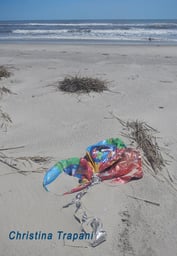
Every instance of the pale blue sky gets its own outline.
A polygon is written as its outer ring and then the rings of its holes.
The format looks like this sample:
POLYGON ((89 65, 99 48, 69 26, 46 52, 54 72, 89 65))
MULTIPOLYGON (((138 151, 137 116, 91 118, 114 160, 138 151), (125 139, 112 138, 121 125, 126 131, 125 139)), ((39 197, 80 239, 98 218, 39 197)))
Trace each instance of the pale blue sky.
POLYGON ((0 20, 24 20, 35 19, 39 20, 42 19, 177 19, 177 0, 0 0, 0 20))

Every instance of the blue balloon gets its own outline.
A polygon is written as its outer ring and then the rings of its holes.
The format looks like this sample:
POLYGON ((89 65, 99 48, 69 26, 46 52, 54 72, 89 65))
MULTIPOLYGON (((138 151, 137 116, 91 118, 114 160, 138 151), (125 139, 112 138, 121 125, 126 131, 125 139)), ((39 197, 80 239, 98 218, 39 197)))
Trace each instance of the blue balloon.
POLYGON ((44 177, 43 183, 43 187, 48 191, 47 186, 48 185, 54 181, 62 172, 62 171, 59 167, 58 165, 54 165, 52 168, 47 171, 44 177))

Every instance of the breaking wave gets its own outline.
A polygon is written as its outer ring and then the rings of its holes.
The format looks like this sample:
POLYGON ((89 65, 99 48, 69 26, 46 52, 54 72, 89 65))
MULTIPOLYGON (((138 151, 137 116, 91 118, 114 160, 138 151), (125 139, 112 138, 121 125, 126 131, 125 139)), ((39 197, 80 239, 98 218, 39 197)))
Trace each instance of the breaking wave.
POLYGON ((115 41, 126 41, 133 42, 137 40, 143 42, 149 39, 160 42, 177 42, 177 20, 165 21, 150 21, 140 20, 136 21, 134 20, 130 21, 124 20, 90 20, 88 21, 42 21, 16 22, 18 21, 10 22, 0 22, 0 41, 7 40, 51 40, 49 41, 62 39, 71 40, 95 40, 104 41, 108 40, 115 41))

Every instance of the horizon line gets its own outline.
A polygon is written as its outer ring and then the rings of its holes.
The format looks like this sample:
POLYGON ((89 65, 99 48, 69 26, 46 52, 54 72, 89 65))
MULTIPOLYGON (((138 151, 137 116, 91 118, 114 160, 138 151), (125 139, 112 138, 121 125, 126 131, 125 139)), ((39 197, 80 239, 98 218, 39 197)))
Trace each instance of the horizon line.
POLYGON ((20 21, 78 21, 97 20, 101 21, 110 20, 119 20, 121 21, 126 20, 131 21, 135 20, 139 21, 139 20, 143 21, 143 20, 145 21, 150 20, 148 21, 157 20, 176 20, 177 22, 177 18, 150 18, 144 19, 146 18, 104 18, 106 19, 102 18, 79 18, 77 19, 73 18, 75 19, 70 18, 70 19, 68 18, 64 18, 66 19, 4 19, 0 20, 0 22, 17 21, 17 22, 20 21))

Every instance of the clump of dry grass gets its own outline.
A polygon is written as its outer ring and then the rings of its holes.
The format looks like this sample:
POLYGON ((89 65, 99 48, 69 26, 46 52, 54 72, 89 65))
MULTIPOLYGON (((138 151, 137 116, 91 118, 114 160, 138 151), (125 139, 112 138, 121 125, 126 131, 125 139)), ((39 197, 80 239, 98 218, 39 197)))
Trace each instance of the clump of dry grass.
MULTIPOLYGON (((14 157, 8 156, 3 152, 5 151, 17 149, 22 148, 24 148, 24 146, 18 146, 20 147, 2 148, 0 150, 0 163, 1 163, 15 170, 16 172, 17 173, 25 175, 29 173, 38 173, 46 171, 48 163, 52 160, 52 158, 47 156, 47 157, 40 156, 24 157, 14 157), (30 168, 33 167, 34 169, 34 170, 30 168)), ((2 175, 13 174, 15 173, 14 172, 9 173, 5 174, 2 175)))
POLYGON ((163 157, 161 153, 160 147, 158 146, 157 139, 155 135, 158 131, 147 124, 147 123, 136 120, 137 121, 128 121, 126 122, 122 120, 116 116, 111 113, 113 117, 117 119, 123 126, 125 131, 122 135, 136 142, 137 143, 137 147, 141 149, 143 151, 144 157, 144 161, 147 165, 151 167, 155 174, 156 174, 163 169, 162 168, 166 165, 166 162, 163 157))
POLYGON ((149 164, 156 174, 165 166, 165 161, 162 156, 160 149, 158 145, 157 140, 154 134, 158 131, 154 129, 144 122, 142 122, 137 120, 135 121, 127 122, 126 125, 127 127, 130 131, 130 135, 133 140, 137 142, 138 147, 142 149, 143 152, 148 164, 149 164))
POLYGON ((10 76, 11 73, 7 70, 8 69, 4 66, 0 66, 0 79, 4 77, 5 78, 11 77, 10 76))
POLYGON ((93 78, 85 76, 81 77, 81 76, 76 75, 74 76, 69 76, 65 77, 62 81, 59 82, 59 89, 65 92, 72 93, 83 93, 98 92, 102 92, 109 89, 107 87, 107 82, 103 80, 101 80, 97 78, 93 78))
POLYGON ((5 94, 12 94, 12 91, 7 88, 3 86, 4 87, 0 87, 0 96, 3 96, 5 94))
POLYGON ((16 160, 25 161, 29 163, 32 162, 36 164, 45 164, 51 161, 51 157, 34 156, 30 157, 32 156, 28 157, 20 157, 16 158, 16 160))
POLYGON ((2 111, 1 106, 0 109, 0 129, 4 129, 7 130, 7 128, 12 122, 12 121, 9 115, 6 113, 2 111))

